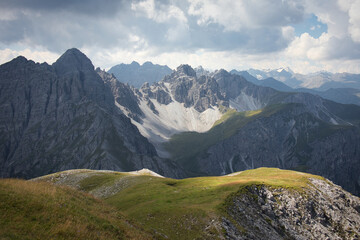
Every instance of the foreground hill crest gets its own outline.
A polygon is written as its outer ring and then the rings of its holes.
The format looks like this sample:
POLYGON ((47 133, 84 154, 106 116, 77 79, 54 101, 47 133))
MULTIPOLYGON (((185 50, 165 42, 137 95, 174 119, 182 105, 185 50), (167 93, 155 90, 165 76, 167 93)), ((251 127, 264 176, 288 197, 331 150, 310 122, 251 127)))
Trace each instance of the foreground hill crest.
POLYGON ((269 168, 261 168, 244 171, 231 176, 193 178, 178 180, 155 176, 147 171, 126 173, 122 172, 87 170, 74 170, 57 173, 32 180, 38 182, 50 182, 57 186, 69 186, 75 189, 87 192, 102 199, 109 204, 133 219, 156 238, 185 239, 201 238, 224 239, 309 239, 317 238, 322 239, 355 239, 359 237, 360 211, 360 200, 333 183, 319 176, 284 170, 269 168))

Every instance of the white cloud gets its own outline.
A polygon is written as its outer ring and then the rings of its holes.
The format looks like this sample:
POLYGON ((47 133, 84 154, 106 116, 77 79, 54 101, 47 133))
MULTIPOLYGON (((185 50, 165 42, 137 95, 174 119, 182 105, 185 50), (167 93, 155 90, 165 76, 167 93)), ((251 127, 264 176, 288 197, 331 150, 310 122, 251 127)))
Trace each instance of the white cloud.
POLYGON ((269 27, 279 27, 298 22, 303 19, 303 12, 304 10, 299 1, 294 0, 286 1, 279 0, 271 1, 262 0, 252 1, 215 0, 189 0, 190 6, 188 12, 190 15, 197 16, 199 25, 207 25, 213 23, 221 24, 227 31, 239 31, 244 28, 257 28, 266 26, 269 27))
POLYGON ((136 13, 141 15, 143 14, 148 18, 154 20, 155 22, 162 23, 166 22, 173 18, 183 23, 187 23, 187 19, 185 16, 184 12, 179 8, 173 5, 165 5, 159 4, 159 6, 157 7, 154 0, 144 0, 146 1, 141 1, 136 3, 132 3, 131 5, 131 9, 136 12, 136 13))
MULTIPOLYGON (((51 63, 68 48, 76 47, 85 52, 97 67, 108 68, 119 63, 136 61, 140 62, 151 61, 162 64, 167 64, 174 68, 183 63, 188 63, 194 66, 201 65, 212 69, 223 68, 227 69, 266 68, 290 67, 296 71, 305 72, 322 70, 339 71, 353 71, 360 72, 360 0, 263 0, 251 1, 241 0, 237 1, 229 0, 177 0, 159 1, 155 0, 131 1, 110 1, 106 4, 99 0, 91 0, 85 6, 82 0, 66 1, 49 1, 45 0, 25 1, 1 0, 0 8, 0 64, 20 54, 39 62, 46 61, 51 63), (309 14, 315 14, 319 21, 327 25, 327 32, 316 38, 306 33, 296 37, 294 26, 302 22, 304 17, 309 14)), ((320 27, 313 25, 315 31, 320 27)))
POLYGON ((9 61, 18 56, 23 56, 30 60, 41 63, 46 62, 50 64, 51 64, 56 61, 59 56, 58 54, 47 51, 35 50, 36 51, 29 49, 25 49, 18 51, 7 48, 6 49, 0 50, 0 63, 4 63, 9 61))
POLYGON ((349 23, 350 23, 349 30, 351 36, 354 41, 359 42, 360 42, 360 1, 354 1, 351 5, 349 11, 349 18, 350 16, 349 23))

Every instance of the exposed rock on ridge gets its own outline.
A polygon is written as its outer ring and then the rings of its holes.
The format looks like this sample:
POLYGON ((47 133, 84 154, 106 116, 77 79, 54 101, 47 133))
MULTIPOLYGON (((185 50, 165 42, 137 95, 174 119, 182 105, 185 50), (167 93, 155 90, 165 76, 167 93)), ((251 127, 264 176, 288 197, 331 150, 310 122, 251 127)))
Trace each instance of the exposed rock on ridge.
POLYGON ((302 192, 280 188, 276 189, 261 185, 257 185, 249 186, 241 190, 241 192, 229 198, 230 206, 227 208, 228 218, 223 218, 222 223, 228 239, 303 239, 358 239, 360 236, 359 226, 360 222, 360 203, 359 198, 353 196, 332 183, 317 179, 310 179, 311 183, 310 187, 302 192))
POLYGON ((70 168, 80 168, 130 170, 137 170, 145 167, 159 172, 164 175, 177 176, 175 168, 158 158, 154 148, 122 112, 114 105, 114 99, 110 86, 105 84, 96 72, 90 60, 77 49, 70 49, 51 66, 45 64, 38 64, 20 57, 10 62, 0 66, 0 87, 1 91, 0 102, 1 115, 0 119, 1 153, 0 164, 2 177, 23 177, 28 178, 70 168))

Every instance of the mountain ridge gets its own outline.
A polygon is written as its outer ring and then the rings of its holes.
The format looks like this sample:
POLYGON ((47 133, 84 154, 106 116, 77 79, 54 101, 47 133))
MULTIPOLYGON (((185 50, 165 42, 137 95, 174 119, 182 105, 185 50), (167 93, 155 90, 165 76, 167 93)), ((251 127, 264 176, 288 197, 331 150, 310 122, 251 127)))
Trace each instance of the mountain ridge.
MULTIPOLYGON (((69 168, 79 167, 132 170, 145 167, 155 169, 163 173, 162 169, 169 163, 159 159, 153 146, 139 133, 137 128, 131 124, 130 120, 115 106, 111 88, 105 84, 95 70, 90 60, 78 50, 70 49, 52 66, 45 64, 38 64, 23 58, 18 58, 6 64, 0 66, 1 92, 1 134, 2 138, 1 151, 1 176, 5 177, 14 176, 27 178, 69 168)), ((176 174, 174 168, 169 168, 165 174, 176 174)))
POLYGON ((313 237, 320 238, 337 238, 356 239, 359 234, 358 228, 359 222, 360 200, 329 181, 319 176, 286 170, 270 168, 260 168, 236 173, 229 176, 190 178, 179 180, 146 175, 131 175, 131 173, 109 172, 90 170, 77 170, 60 172, 32 180, 38 182, 50 182, 55 186, 68 186, 75 190, 81 190, 99 198, 122 214, 133 219, 135 226, 141 226, 156 239, 191 239, 196 238, 205 239, 209 238, 214 239, 287 239, 291 238, 306 239, 313 237))
POLYGON ((247 81, 240 76, 233 75, 224 70, 219 70, 210 76, 197 76, 195 71, 189 65, 180 65, 176 71, 166 77, 161 81, 152 85, 144 85, 139 91, 133 91, 140 101, 141 111, 146 114, 141 117, 142 121, 132 121, 155 147, 161 156, 175 160, 186 169, 191 176, 202 175, 221 175, 241 170, 263 166, 297 169, 323 174, 358 195, 359 188, 356 172, 359 167, 357 151, 352 152, 351 148, 358 149, 357 139, 359 135, 358 123, 356 119, 360 119, 359 107, 353 106, 354 118, 349 118, 335 110, 341 105, 335 105, 326 100, 312 94, 291 92, 287 93, 277 91, 271 88, 258 86, 247 81), (223 139, 221 134, 228 134, 228 130, 214 134, 210 132, 219 126, 213 126, 217 119, 231 108, 239 111, 264 111, 264 114, 260 114, 243 122, 235 119, 233 129, 238 129, 239 133, 231 131, 231 135, 223 139), (311 146, 316 143, 321 148, 330 147, 352 145, 345 151, 347 156, 343 167, 337 167, 339 172, 349 168, 352 169, 345 177, 340 174, 327 172, 327 168, 321 169, 321 164, 315 168, 322 159, 329 159, 329 164, 335 164, 342 155, 319 152, 311 146), (208 119, 207 125, 200 121, 192 122, 188 125, 181 126, 176 123, 180 119, 175 113, 175 108, 183 117, 187 111, 193 111, 192 115, 198 116, 194 119, 208 119), (265 114, 265 108, 277 105, 288 105, 283 113, 278 113, 265 114), (182 158, 193 152, 192 146, 196 146, 195 153, 200 155, 189 155, 190 162, 195 165, 186 165, 182 158), (160 92, 170 101, 164 101, 158 98, 160 92), (338 131, 345 135, 341 137, 339 141, 335 140, 338 131), (273 155, 264 153, 275 149, 277 153, 273 155), (263 143, 264 135, 269 135, 264 139, 268 139, 269 143, 263 143), (207 146, 200 151, 196 151, 202 146, 207 146), (249 146, 245 141, 252 141, 249 146), (195 127, 203 125, 207 128, 195 127), (210 144, 202 145, 210 140, 210 144), (265 147, 264 151, 256 151, 265 147), (174 156, 174 151, 180 154, 174 156), (246 157, 250 160, 240 160, 246 157), (313 136, 309 139, 306 134, 313 136), (312 132, 319 132, 314 136, 312 132), (181 151, 176 149, 184 147, 181 151), (172 119, 172 114, 177 117, 172 119))
POLYGON ((162 65, 154 64, 150 62, 146 62, 141 65, 134 61, 130 64, 119 64, 112 67, 108 70, 108 73, 113 74, 118 80, 122 82, 127 83, 137 88, 140 88, 144 82, 148 82, 151 84, 160 81, 166 75, 171 74, 172 70, 166 65, 162 65))
MULTIPOLYGON (((71 48, 54 66, 26 61, 21 58, 0 67, 1 91, 1 110, 4 114, 0 120, 2 143, 1 175, 6 176, 16 176, 29 177, 71 168, 87 168, 125 170, 152 169, 163 175, 182 178, 191 175, 204 175, 224 174, 262 166, 290 168, 324 175, 353 193, 360 194, 359 182, 356 175, 359 168, 358 145, 360 117, 359 106, 337 104, 307 93, 280 92, 268 87, 257 86, 240 76, 234 75, 224 70, 218 70, 212 74, 199 76, 189 65, 183 65, 159 82, 144 85, 139 89, 120 82, 111 74, 94 67, 89 59, 77 50, 71 48), (204 147, 192 157, 192 161, 198 168, 190 169, 172 152, 165 147, 174 138, 186 140, 190 148, 204 147), (178 138, 179 133, 185 136, 213 136, 207 139, 211 144, 203 145, 193 142, 196 138, 178 138), (225 115, 230 118, 216 124, 225 115), (324 161, 332 167, 326 169, 324 161), (229 131, 230 126, 237 131, 229 131)), ((185 144, 176 144, 180 150, 185 144)))

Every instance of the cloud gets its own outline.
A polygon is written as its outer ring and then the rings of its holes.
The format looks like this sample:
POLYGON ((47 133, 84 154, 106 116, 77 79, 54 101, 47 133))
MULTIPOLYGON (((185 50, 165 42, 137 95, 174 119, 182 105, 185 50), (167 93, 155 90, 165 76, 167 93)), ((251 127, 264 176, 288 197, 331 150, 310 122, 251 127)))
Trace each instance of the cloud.
POLYGON ((20 55, 26 57, 27 59, 42 63, 43 62, 47 62, 50 64, 56 61, 59 56, 58 54, 52 53, 48 51, 32 51, 28 49, 18 51, 7 48, 6 49, 0 50, 0 62, 7 62, 20 55))
POLYGON ((304 8, 299 1, 294 0, 284 1, 281 0, 269 1, 264 0, 250 1, 214 0, 190 0, 189 14, 191 15, 198 16, 198 21, 196 22, 200 25, 206 25, 212 23, 217 23, 223 26, 228 31, 239 31, 243 29, 263 27, 279 27, 299 22, 303 20, 304 8))
MULTIPOLYGON (((106 68, 118 63, 135 60, 142 62, 149 60, 167 64, 175 68, 177 64, 186 63, 207 66, 211 68, 240 68, 248 66, 281 67, 286 65, 302 71, 328 69, 345 69, 346 65, 340 63, 347 63, 350 70, 356 70, 360 59, 360 18, 358 14, 360 6, 359 1, 353 0, 259 0, 255 1, 209 0, 124 0, 120 1, 108 0, 66 0, 59 1, 52 0, 1 0, 0 5, 0 61, 3 62, 11 56, 22 54, 51 62, 53 58, 69 48, 76 47, 82 50, 93 60, 95 65, 106 68), (313 16, 326 26, 328 31, 313 37, 307 32, 295 37, 296 27, 302 24, 308 16, 313 16), (332 64, 339 64, 331 68, 332 64)), ((314 23, 314 32, 319 29, 314 23)))
POLYGON ((85 2, 82 0, 63 0, 59 1, 55 0, 29 0, 25 1, 21 0, 2 0, 0 3, 0 8, 9 10, 22 11, 26 11, 32 14, 35 12, 40 14, 44 12, 49 12, 53 13, 64 12, 75 14, 79 14, 86 15, 92 17, 96 17, 100 16, 105 17, 111 17, 119 12, 125 6, 126 0, 116 0, 118 1, 110 0, 88 0, 85 2))

